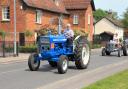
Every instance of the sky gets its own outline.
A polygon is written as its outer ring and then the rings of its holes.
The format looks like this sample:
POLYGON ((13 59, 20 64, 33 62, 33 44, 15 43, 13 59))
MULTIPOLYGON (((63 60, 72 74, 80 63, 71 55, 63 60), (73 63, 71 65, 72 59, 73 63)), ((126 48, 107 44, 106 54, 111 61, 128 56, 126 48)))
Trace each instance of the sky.
POLYGON ((110 9, 114 11, 118 12, 118 16, 121 18, 123 14, 123 11, 124 13, 127 7, 128 9, 128 0, 94 0, 95 5, 96 9, 100 8, 104 10, 109 10, 110 9))

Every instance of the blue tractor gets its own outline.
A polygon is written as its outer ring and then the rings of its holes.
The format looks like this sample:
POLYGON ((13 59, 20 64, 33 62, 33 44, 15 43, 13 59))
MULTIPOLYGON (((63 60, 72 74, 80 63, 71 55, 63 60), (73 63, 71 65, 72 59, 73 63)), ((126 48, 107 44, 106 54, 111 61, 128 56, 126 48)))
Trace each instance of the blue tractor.
POLYGON ((28 60, 28 65, 30 70, 32 71, 36 71, 38 70, 40 65, 40 61, 42 61, 47 60, 50 66, 53 67, 57 67, 59 73, 62 74, 66 73, 68 68, 69 62, 70 61, 74 61, 77 68, 79 69, 83 69, 87 68, 88 65, 90 60, 90 49, 89 44, 85 36, 77 36, 74 40, 72 45, 68 45, 67 42, 67 40, 64 35, 60 34, 62 35, 55 35, 39 36, 39 37, 37 45, 38 45, 38 53, 35 53, 31 54, 28 60))

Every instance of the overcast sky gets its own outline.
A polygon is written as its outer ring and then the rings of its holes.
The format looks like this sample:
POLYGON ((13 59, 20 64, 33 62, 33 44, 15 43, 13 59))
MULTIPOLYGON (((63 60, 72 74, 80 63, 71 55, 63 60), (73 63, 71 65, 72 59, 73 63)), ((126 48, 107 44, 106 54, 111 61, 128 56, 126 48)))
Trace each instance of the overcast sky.
POLYGON ((119 13, 117 14, 121 17, 123 13, 126 9, 127 7, 128 9, 128 0, 94 0, 96 9, 100 8, 106 10, 107 10, 111 9, 119 13))

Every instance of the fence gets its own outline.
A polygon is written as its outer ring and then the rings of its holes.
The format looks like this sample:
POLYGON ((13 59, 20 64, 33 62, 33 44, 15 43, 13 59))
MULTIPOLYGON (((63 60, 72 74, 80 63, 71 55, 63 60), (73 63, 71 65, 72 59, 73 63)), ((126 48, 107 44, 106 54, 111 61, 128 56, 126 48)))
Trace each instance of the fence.
MULTIPOLYGON (((0 41, 0 57, 14 56, 14 42, 10 41, 0 41)), ((18 56, 18 47, 19 49, 18 45, 18 41, 17 43, 17 52, 16 56, 18 56)))
MULTIPOLYGON (((3 57, 14 56, 14 42, 12 41, 0 41, 0 57, 3 57)), ((36 42, 34 41, 25 41, 25 45, 22 47, 32 47, 36 45, 36 42)), ((20 48, 23 48, 18 46, 20 46, 18 41, 17 43, 17 51, 16 55, 17 57, 20 51, 19 47, 20 48)), ((26 48, 26 50, 27 50, 27 49, 26 48)))

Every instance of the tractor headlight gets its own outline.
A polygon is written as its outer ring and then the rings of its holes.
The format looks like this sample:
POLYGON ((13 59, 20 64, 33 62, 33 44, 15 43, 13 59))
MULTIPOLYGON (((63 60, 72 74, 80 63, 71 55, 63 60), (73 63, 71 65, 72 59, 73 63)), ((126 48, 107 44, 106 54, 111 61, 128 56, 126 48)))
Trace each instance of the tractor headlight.
POLYGON ((53 43, 51 43, 51 49, 54 49, 55 48, 55 44, 53 43))

